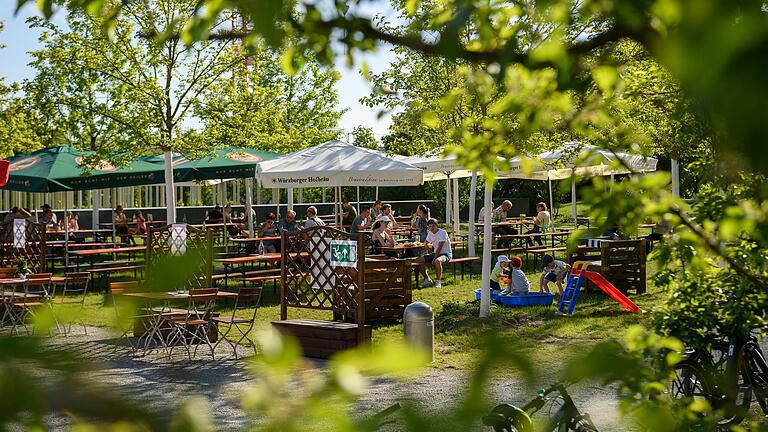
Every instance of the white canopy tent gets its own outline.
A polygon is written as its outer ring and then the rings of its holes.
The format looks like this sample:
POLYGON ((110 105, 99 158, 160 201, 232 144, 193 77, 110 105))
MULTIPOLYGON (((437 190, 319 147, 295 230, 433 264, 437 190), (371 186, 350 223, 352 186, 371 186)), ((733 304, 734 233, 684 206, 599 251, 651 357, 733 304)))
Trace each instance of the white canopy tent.
MULTIPOLYGON (((545 180, 549 183, 550 209, 553 205, 551 180, 572 179, 572 214, 575 223, 576 215, 575 178, 581 176, 601 176, 656 171, 657 159, 621 152, 615 152, 576 142, 568 142, 561 148, 541 153, 535 158, 516 157, 510 160, 508 170, 497 173, 497 178, 515 178, 531 180, 545 180)), ((481 305, 480 316, 487 317, 489 313, 490 301, 491 233, 491 210, 490 206, 492 187, 491 182, 486 182, 484 218, 484 232, 481 305)), ((474 227, 474 215, 470 213, 470 227, 474 227)))
POLYGON ((459 232, 459 208, 458 179, 471 176, 472 172, 465 169, 464 166, 457 162, 455 155, 444 155, 444 148, 439 148, 430 152, 423 156, 394 156, 395 159, 409 164, 424 170, 424 181, 429 181, 446 180, 446 196, 445 225, 452 225, 454 233, 459 232))
POLYGON ((334 140, 271 160, 259 163, 256 176, 265 187, 291 189, 295 187, 307 188, 312 187, 334 187, 336 192, 336 203, 340 201, 340 187, 345 186, 369 187, 390 186, 414 186, 423 184, 423 171, 409 164, 388 157, 383 153, 334 140))

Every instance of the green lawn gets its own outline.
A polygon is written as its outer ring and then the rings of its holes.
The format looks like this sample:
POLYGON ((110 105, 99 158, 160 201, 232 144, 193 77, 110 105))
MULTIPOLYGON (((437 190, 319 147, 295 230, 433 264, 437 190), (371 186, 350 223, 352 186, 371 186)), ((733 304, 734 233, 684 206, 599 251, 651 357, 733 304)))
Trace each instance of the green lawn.
MULTIPOLYGON (((647 315, 626 312, 610 298, 601 294, 581 294, 574 316, 558 314, 555 304, 551 307, 507 308, 492 304, 490 319, 479 320, 479 302, 475 301, 473 290, 480 285, 479 278, 453 280, 449 274, 442 288, 418 288, 413 291, 414 301, 422 301, 432 306, 436 316, 435 328, 436 338, 434 368, 470 369, 478 357, 486 336, 492 334, 508 338, 518 345, 523 353, 527 353, 542 370, 557 370, 557 366, 580 350, 610 338, 621 337, 629 325, 647 322, 647 315)), ((96 326, 106 326, 114 323, 114 309, 104 305, 105 295, 98 293, 88 295, 84 316, 85 323, 96 326)), ((273 291, 272 284, 268 283, 264 290, 263 305, 257 313, 258 325, 262 327, 268 326, 270 321, 279 319, 280 310, 277 296, 273 291)), ((656 289, 649 280, 648 293, 630 297, 643 309, 649 309, 662 303, 665 294, 656 289)), ((375 326, 373 333, 373 342, 402 337, 402 324, 375 326)), ((330 312, 289 309, 289 317, 294 318, 300 317, 330 319, 330 312)), ((538 287, 538 273, 528 273, 532 287, 538 287)))

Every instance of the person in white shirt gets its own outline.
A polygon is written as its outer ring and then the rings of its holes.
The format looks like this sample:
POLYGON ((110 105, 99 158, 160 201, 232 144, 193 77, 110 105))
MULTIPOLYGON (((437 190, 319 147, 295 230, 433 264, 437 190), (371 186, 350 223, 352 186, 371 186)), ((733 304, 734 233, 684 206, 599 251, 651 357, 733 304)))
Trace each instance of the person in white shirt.
MULTIPOLYGON (((535 234, 548 232, 550 226, 551 218, 550 214, 547 210, 547 205, 543 202, 539 202, 536 206, 537 215, 534 218, 534 227, 526 232, 526 234, 535 234)), ((543 245, 542 235, 534 238, 538 245, 543 245)), ((530 237, 526 239, 529 246, 533 246, 533 241, 530 237)))
POLYGON ((425 244, 425 249, 428 253, 431 246, 433 251, 419 257, 416 261, 430 264, 434 267, 436 276, 434 282, 430 279, 426 269, 427 265, 421 267, 421 272, 424 278, 422 285, 424 287, 432 285, 439 288, 442 284, 441 279, 443 271, 443 265, 451 260, 452 256, 451 243, 446 231, 438 227, 438 222, 434 219, 429 219, 427 223, 428 231, 425 244))
POLYGON ((560 260, 556 260, 552 255, 546 254, 542 257, 543 267, 543 272, 540 279, 540 292, 549 292, 548 282, 555 282, 558 288, 561 297, 563 293, 562 283, 571 266, 560 260))

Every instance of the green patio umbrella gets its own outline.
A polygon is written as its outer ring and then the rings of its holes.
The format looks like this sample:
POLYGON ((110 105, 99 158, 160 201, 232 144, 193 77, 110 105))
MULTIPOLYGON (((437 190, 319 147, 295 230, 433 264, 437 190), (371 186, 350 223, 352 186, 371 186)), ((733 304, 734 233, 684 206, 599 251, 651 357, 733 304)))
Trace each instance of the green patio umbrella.
POLYGON ((8 158, 10 164, 8 181, 4 188, 10 190, 28 192, 55 192, 99 189, 164 183, 164 171, 155 164, 139 159, 124 167, 116 167, 107 161, 103 161, 93 168, 84 168, 85 158, 94 153, 67 145, 45 149, 8 158))
POLYGON ((214 180, 238 178, 255 178, 257 163, 264 161, 274 159, 283 155, 278 153, 234 146, 228 146, 215 151, 210 155, 195 159, 182 157, 174 158, 174 180, 179 181, 206 180, 214 180))
MULTIPOLYGON (((178 154, 172 154, 173 176, 172 183, 169 178, 166 187, 172 186, 173 182, 184 182, 198 180, 220 180, 238 178, 246 178, 246 208, 250 209, 252 205, 251 200, 253 181, 258 163, 263 161, 278 158, 281 154, 272 152, 234 146, 227 146, 216 150, 212 154, 195 159, 178 154)), ((144 158, 144 161, 157 164, 163 166, 168 153, 164 155, 144 158)), ((250 211, 248 211, 248 226, 252 236, 254 235, 254 222, 250 211)), ((175 214, 175 207, 172 212, 175 214)))

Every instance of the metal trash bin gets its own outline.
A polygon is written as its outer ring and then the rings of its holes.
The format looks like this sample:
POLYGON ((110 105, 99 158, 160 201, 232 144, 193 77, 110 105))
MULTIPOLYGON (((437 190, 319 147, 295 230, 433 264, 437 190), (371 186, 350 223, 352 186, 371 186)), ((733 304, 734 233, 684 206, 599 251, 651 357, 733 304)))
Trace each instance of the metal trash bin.
POLYGON ((404 315, 404 329, 406 341, 410 344, 420 347, 428 351, 430 356, 430 363, 434 358, 434 314, 432 309, 428 304, 421 302, 415 302, 410 304, 405 308, 404 315))

